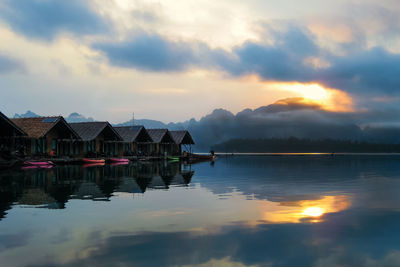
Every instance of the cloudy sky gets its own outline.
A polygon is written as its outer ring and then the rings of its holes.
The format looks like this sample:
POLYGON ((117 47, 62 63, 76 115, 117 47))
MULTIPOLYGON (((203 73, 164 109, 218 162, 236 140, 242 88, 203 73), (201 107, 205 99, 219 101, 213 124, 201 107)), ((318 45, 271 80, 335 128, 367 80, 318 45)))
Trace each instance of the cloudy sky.
POLYGON ((47 0, 2 0, 0 4, 0 110, 9 116, 30 110, 43 115, 66 115, 75 111, 98 119, 120 122, 130 119, 134 111, 137 118, 148 118, 166 121, 182 121, 192 117, 199 118, 217 108, 224 108, 234 112, 270 104, 285 98, 303 97, 303 102, 317 103, 329 111, 338 112, 396 109, 400 102, 400 5, 399 0, 288 0, 274 1, 250 0, 246 1, 210 0, 97 0, 89 1, 71 0, 67 1, 47 0))

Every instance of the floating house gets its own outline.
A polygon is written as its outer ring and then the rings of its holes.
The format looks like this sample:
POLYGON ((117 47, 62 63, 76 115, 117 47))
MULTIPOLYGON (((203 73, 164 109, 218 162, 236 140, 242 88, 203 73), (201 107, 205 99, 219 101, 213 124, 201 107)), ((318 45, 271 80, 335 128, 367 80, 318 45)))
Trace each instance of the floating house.
POLYGON ((26 139, 27 135, 24 131, 15 124, 6 116, 0 112, 0 151, 6 151, 10 152, 13 151, 17 151, 26 147, 27 143, 26 139))
POLYGON ((11 119, 12 122, 27 134, 28 141, 26 144, 25 151, 28 156, 38 156, 45 157, 50 155, 59 156, 70 156, 79 154, 78 146, 79 138, 78 134, 72 129, 62 116, 56 116, 54 117, 45 117, 23 118, 19 118, 11 119))
POLYGON ((78 134, 82 141, 81 143, 80 150, 81 151, 80 156, 88 157, 109 156, 122 156, 122 143, 123 139, 108 122, 82 122, 80 123, 70 123, 71 128, 78 134))
POLYGON ((113 127, 116 131, 123 139, 124 144, 123 145, 123 154, 126 156, 131 156, 133 155, 138 156, 142 156, 142 155, 146 156, 150 155, 151 151, 151 146, 153 141, 148 132, 143 126, 128 126, 124 127, 113 127))
POLYGON ((184 146, 184 151, 191 153, 192 153, 192 148, 191 146, 195 144, 193 139, 189 132, 185 130, 180 130, 182 131, 170 131, 170 133, 176 145, 174 147, 173 153, 176 155, 182 155, 182 146, 184 146))
POLYGON ((151 155, 158 156, 166 156, 173 155, 174 147, 176 145, 168 129, 149 129, 147 130, 150 136, 153 141, 153 143, 150 148, 150 151, 151 155))

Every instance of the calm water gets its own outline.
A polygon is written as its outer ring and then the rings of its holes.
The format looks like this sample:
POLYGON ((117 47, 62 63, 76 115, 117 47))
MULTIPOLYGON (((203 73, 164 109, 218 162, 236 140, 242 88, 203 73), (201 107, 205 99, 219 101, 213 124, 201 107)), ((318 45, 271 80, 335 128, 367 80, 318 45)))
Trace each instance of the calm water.
POLYGON ((7 266, 196 266, 400 266, 400 156, 348 156, 307 155, 303 156, 249 156, 219 157, 213 166, 208 162, 187 166, 163 163, 139 163, 128 166, 102 166, 98 167, 64 166, 43 170, 32 169, 0 173, 0 266, 7 266))

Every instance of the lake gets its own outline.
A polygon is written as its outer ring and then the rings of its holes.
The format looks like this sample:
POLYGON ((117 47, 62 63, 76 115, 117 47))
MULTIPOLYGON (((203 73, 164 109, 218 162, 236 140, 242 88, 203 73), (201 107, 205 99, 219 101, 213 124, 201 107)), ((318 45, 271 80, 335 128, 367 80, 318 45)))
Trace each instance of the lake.
POLYGON ((400 156, 392 155, 253 155, 219 156, 214 164, 205 162, 189 166, 165 162, 143 163, 139 162, 128 165, 82 166, 59 166, 49 169, 26 169, 0 172, 0 266, 235 266, 400 266, 400 156))

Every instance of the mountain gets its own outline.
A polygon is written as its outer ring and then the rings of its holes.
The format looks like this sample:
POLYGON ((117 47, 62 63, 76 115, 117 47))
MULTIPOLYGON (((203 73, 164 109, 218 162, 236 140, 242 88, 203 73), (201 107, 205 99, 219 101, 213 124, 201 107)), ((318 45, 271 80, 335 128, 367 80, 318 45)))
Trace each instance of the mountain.
MULTIPOLYGON (((341 112, 327 111, 317 104, 310 104, 302 98, 290 98, 280 100, 272 104, 254 109, 246 109, 236 114, 224 109, 216 109, 211 113, 198 120, 192 119, 182 122, 167 124, 157 120, 141 119, 135 120, 135 125, 143 125, 147 128, 167 128, 171 130, 189 130, 196 144, 195 151, 208 152, 211 146, 234 139, 250 140, 255 139, 285 139, 293 137, 301 139, 314 140, 323 140, 327 139, 370 142, 392 144, 400 144, 400 125, 398 117, 398 110, 389 111, 367 110, 352 112, 341 112)), ((77 113, 73 113, 65 119, 70 122, 83 121, 93 121, 93 118, 87 118, 77 113)), ((132 125, 132 120, 118 124, 114 126, 127 126, 132 125)), ((17 116, 23 116, 27 114, 35 114, 29 110, 27 113, 17 116)))
POLYGON ((41 116, 29 110, 26 113, 22 114, 17 114, 17 112, 14 116, 14 118, 20 118, 35 117, 39 117, 41 116))
MULTIPOLYGON (((146 128, 167 128, 167 124, 164 123, 160 121, 147 119, 135 119, 134 125, 142 125, 146 128)), ((131 126, 133 125, 132 120, 129 120, 129 121, 117 124, 114 124, 114 126, 131 126)))
POLYGON ((86 117, 78 113, 74 112, 67 117, 65 117, 66 121, 70 123, 79 122, 91 122, 95 120, 91 117, 86 117))

